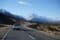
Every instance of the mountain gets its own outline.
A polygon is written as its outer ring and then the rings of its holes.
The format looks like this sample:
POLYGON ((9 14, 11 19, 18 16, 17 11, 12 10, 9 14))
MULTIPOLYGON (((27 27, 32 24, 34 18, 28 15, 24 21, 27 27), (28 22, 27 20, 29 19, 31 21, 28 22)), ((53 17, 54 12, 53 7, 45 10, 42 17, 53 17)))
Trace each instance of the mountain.
POLYGON ((16 22, 16 20, 25 20, 25 18, 21 16, 19 16, 12 14, 9 12, 3 9, 0 9, 0 24, 12 24, 16 22))
POLYGON ((54 24, 59 23, 60 23, 59 21, 53 20, 50 18, 48 18, 44 16, 39 16, 35 14, 31 14, 33 15, 31 16, 29 21, 32 22, 44 23, 54 24))
POLYGON ((42 23, 48 23, 50 21, 46 18, 41 16, 39 17, 35 17, 30 20, 32 21, 42 23))
POLYGON ((37 14, 33 14, 29 17, 28 21, 33 22, 43 23, 47 23, 49 21, 48 18, 41 16, 35 15, 37 14))

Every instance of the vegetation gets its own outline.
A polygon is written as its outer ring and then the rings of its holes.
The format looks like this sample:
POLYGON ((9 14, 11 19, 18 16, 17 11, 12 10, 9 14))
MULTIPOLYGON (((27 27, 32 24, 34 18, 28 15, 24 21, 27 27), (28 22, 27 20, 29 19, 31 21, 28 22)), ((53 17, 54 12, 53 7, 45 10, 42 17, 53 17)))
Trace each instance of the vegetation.
POLYGON ((60 25, 50 24, 34 24, 27 26, 38 30, 40 31, 47 32, 51 33, 50 32, 55 34, 59 34, 60 36, 60 25))
POLYGON ((6 27, 6 25, 2 24, 0 24, 0 27, 6 27))

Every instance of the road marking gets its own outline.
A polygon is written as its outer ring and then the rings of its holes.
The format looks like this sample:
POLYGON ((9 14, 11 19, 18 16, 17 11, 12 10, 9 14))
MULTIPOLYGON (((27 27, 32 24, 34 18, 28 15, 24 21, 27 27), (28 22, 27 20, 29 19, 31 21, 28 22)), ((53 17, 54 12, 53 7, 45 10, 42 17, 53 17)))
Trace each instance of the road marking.
POLYGON ((3 37, 2 40, 4 40, 6 37, 8 33, 9 31, 10 33, 11 28, 3 37))
POLYGON ((33 36, 29 35, 28 36, 34 40, 36 40, 33 36))

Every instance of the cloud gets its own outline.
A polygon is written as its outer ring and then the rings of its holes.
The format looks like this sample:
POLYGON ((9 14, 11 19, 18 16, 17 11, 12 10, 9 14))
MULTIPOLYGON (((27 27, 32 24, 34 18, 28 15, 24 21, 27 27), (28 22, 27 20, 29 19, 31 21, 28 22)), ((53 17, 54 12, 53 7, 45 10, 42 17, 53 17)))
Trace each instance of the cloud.
POLYGON ((20 1, 17 3, 21 4, 26 5, 27 3, 20 1))
POLYGON ((32 6, 31 3, 20 1, 17 3, 24 5, 32 6))

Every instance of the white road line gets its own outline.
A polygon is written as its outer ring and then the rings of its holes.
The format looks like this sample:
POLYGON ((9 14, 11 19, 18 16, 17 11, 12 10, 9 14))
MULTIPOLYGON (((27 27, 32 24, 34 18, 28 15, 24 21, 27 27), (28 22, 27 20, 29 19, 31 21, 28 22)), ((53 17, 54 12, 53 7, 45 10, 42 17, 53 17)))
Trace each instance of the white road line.
POLYGON ((8 33, 9 31, 10 33, 10 29, 3 37, 2 40, 4 40, 6 37, 8 33))
POLYGON ((36 40, 33 36, 29 35, 28 36, 34 40, 36 40))

